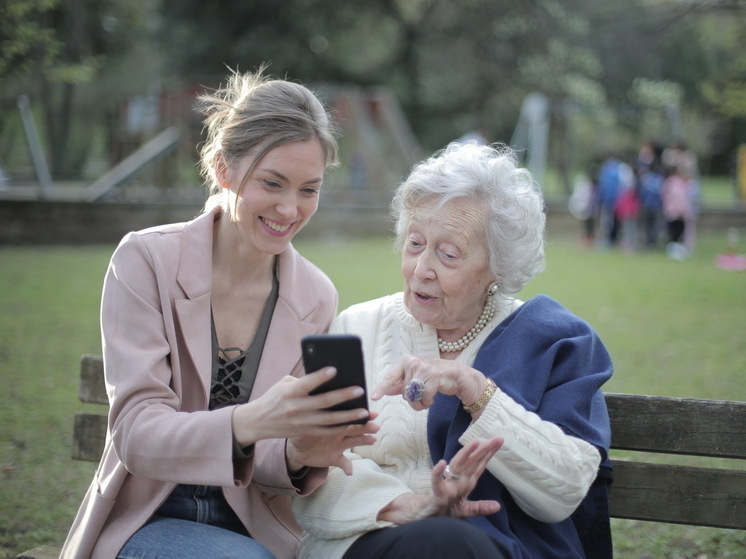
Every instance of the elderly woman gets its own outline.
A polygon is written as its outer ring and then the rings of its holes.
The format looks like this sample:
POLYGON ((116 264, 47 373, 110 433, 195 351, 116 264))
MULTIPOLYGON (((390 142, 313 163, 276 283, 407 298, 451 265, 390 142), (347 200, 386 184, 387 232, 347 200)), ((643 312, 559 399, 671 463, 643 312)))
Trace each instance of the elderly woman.
MULTIPOLYGON (((362 337, 373 411, 379 414, 378 442, 372 446, 352 448, 353 476, 334 468, 325 485, 307 498, 294 500, 293 509, 305 533, 299 557, 352 558, 444 557, 505 558, 569 558, 590 556, 572 516, 596 480, 600 464, 608 458, 609 422, 601 387, 613 372, 609 355, 592 327, 544 294, 523 302, 515 296, 544 267, 544 218, 542 198, 528 172, 518 167, 514 153, 506 147, 450 144, 444 151, 416 166, 397 191, 392 205, 401 248, 404 292, 353 306, 336 318, 330 331, 356 334, 362 337)), ((601 515, 601 525, 608 525, 608 516, 601 515)))

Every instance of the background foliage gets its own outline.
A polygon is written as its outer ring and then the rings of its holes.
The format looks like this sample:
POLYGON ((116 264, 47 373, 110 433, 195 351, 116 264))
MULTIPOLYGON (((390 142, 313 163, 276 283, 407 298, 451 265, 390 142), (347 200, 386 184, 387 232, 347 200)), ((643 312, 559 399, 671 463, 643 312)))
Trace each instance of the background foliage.
POLYGON ((51 154, 50 165, 56 177, 80 177, 91 154, 102 154, 113 164, 121 155, 112 147, 123 133, 121 112, 124 101, 135 96, 161 95, 168 90, 218 84, 228 67, 249 70, 268 60, 272 73, 311 84, 354 84, 361 87, 386 86, 394 92, 425 150, 435 149, 472 128, 485 126, 494 140, 510 141, 524 96, 536 90, 551 99, 552 155, 556 167, 582 167, 605 150, 632 151, 645 136, 664 142, 683 138, 701 156, 704 172, 729 173, 734 149, 746 136, 746 0, 626 0, 622 2, 598 2, 594 0, 345 0, 285 0, 279 3, 256 0, 134 0, 122 3, 103 0, 5 0, 0 7, 0 163, 9 159, 20 129, 14 105, 18 94, 29 94, 40 115, 51 154))

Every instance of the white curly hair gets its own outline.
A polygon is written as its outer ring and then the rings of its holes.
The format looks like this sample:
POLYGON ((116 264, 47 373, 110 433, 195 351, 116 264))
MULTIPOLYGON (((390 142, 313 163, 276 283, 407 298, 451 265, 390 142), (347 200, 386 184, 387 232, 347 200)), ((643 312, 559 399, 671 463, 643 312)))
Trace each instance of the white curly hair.
POLYGON ((529 171, 519 165, 515 151, 503 144, 483 145, 453 142, 446 147, 413 167, 412 171, 396 190, 391 207, 398 247, 402 248, 413 211, 423 203, 436 201, 440 207, 456 199, 467 200, 487 208, 484 226, 486 244, 490 257, 490 268, 499 285, 499 292, 502 297, 514 297, 536 275, 545 268, 544 250, 546 218, 543 198, 540 190, 529 171))

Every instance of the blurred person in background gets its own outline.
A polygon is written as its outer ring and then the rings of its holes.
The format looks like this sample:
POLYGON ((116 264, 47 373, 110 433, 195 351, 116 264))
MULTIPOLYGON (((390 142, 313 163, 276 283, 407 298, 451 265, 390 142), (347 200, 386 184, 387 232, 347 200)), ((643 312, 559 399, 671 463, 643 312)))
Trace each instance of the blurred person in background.
POLYGON ((597 182, 598 182, 598 165, 591 165, 586 173, 576 176, 573 185, 573 192, 568 201, 568 208, 571 214, 582 223, 581 240, 583 247, 589 249, 593 247, 596 231, 596 223, 599 209, 598 204, 597 182))
POLYGON ((684 220, 684 229, 680 244, 683 244, 685 250, 681 250, 674 245, 674 253, 684 257, 693 252, 696 242, 697 219, 700 211, 701 199, 700 173, 696 154, 682 141, 675 141, 662 152, 662 161, 668 175, 677 174, 688 181, 689 200, 690 212, 684 220))
POLYGON ((620 247, 627 252, 634 252, 637 248, 638 218, 640 210, 640 202, 637 184, 631 172, 631 168, 624 163, 625 169, 625 179, 620 181, 620 192, 615 205, 615 214, 619 224, 620 238, 620 247))
POLYGON ((597 185, 597 197, 599 221, 598 228, 598 243, 601 248, 608 248, 616 245, 619 232, 619 223, 616 208, 617 201, 622 190, 621 183, 621 169, 622 163, 614 154, 609 154, 604 160, 599 169, 597 185))
POLYGON ((649 249, 653 249, 657 246, 661 228, 662 218, 662 186, 665 179, 661 172, 659 164, 654 164, 650 166, 642 168, 638 171, 638 187, 640 203, 641 219, 644 242, 644 246, 649 249))
POLYGON ((695 219, 695 210, 692 203, 695 187, 694 182, 689 174, 690 170, 687 164, 683 163, 677 165, 663 183, 661 192, 662 210, 667 225, 668 241, 666 252, 672 258, 679 261, 684 260, 688 257, 691 251, 685 241, 686 229, 695 219))

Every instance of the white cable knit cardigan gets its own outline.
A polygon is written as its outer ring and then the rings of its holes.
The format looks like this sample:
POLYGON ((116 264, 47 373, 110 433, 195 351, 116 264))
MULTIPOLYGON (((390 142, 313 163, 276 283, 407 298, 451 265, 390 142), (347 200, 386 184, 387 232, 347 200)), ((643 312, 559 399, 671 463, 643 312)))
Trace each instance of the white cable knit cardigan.
MULTIPOLYGON (((348 454, 353 461, 354 474, 348 477, 338 468, 332 469, 326 482, 311 495, 293 499, 293 509, 299 523, 305 532, 298 554, 299 559, 340 559, 354 541, 368 531, 393 526, 388 522, 376 521, 377 513, 395 498, 404 493, 427 493, 431 491, 430 481, 432 464, 427 442, 427 411, 415 412, 403 398, 394 396, 370 402, 371 408, 380 414, 377 421, 381 427, 374 445, 352 449, 348 454)), ((530 516, 546 522, 556 522, 568 517, 577 507, 595 478, 600 459, 599 451, 587 442, 564 434, 558 427, 525 410, 498 388, 478 420, 472 423, 459 440, 462 446, 477 438, 505 437, 505 444, 488 463, 488 471, 503 483, 519 506, 530 516)), ((356 333, 362 338, 368 388, 369 392, 405 354, 439 358, 435 328, 417 322, 403 305, 402 293, 351 306, 332 323, 331 333, 356 333)), ((495 327, 523 303, 515 299, 497 313, 492 321, 458 357, 457 361, 471 365, 479 348, 495 327)))

